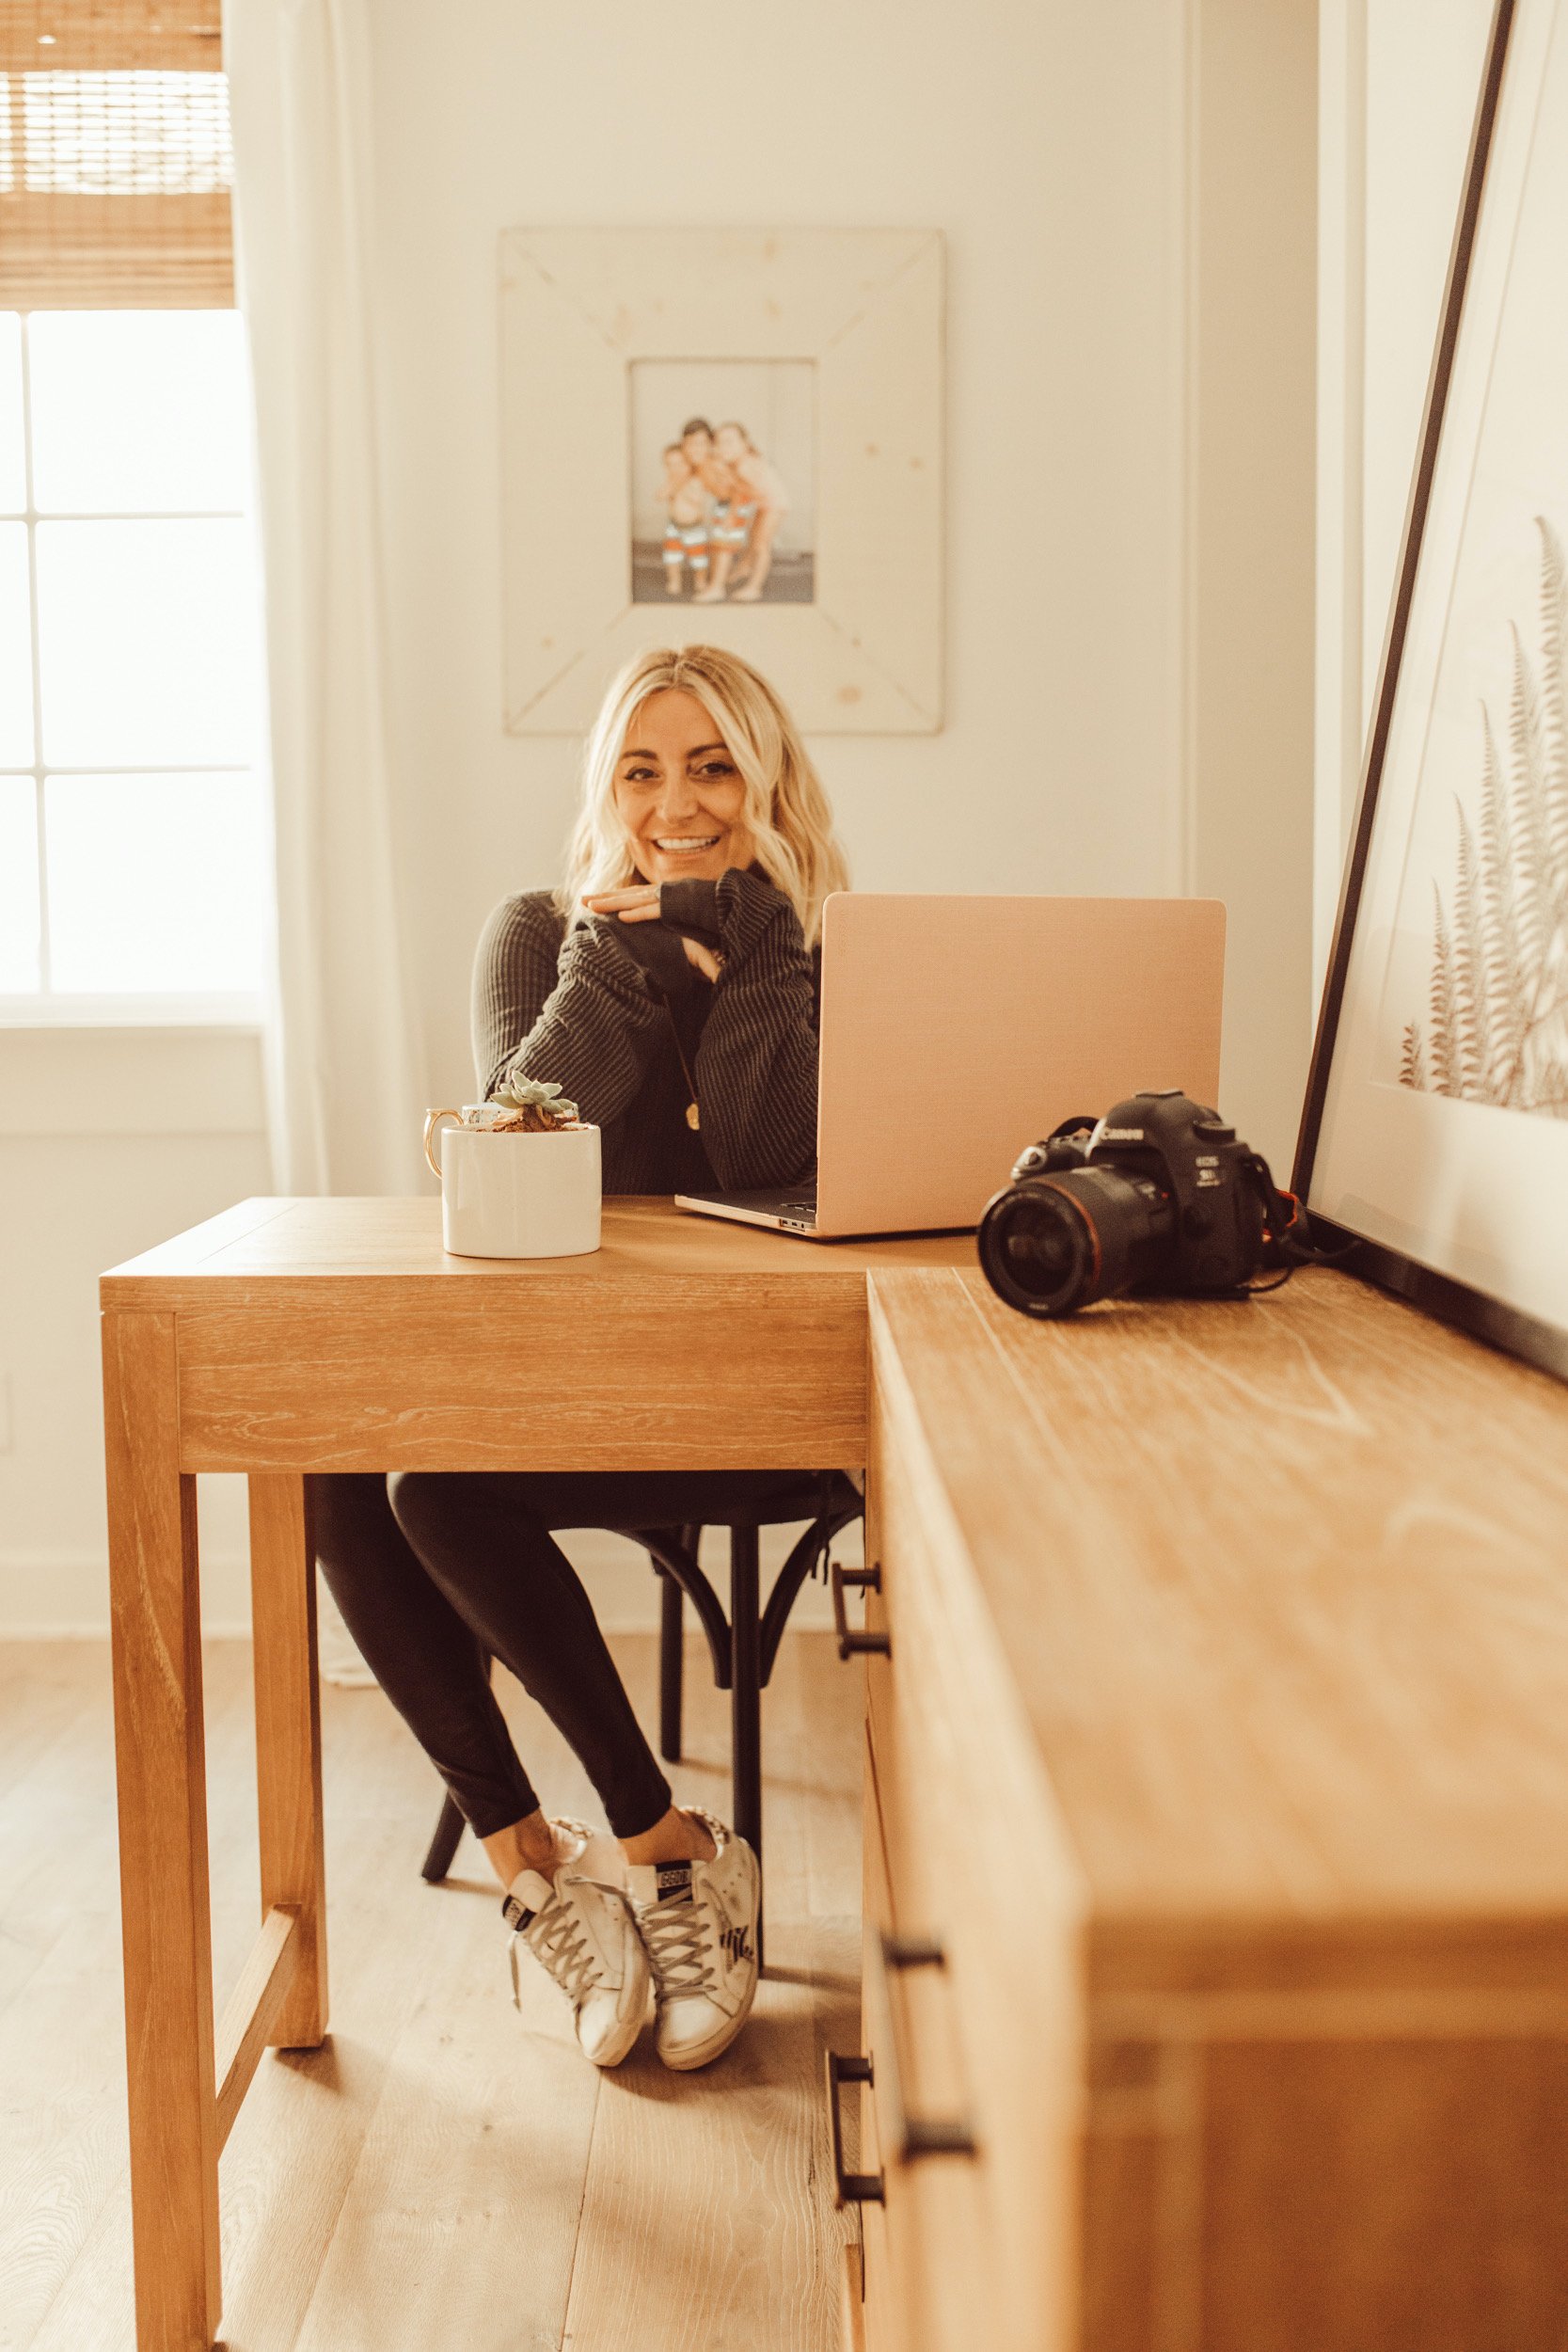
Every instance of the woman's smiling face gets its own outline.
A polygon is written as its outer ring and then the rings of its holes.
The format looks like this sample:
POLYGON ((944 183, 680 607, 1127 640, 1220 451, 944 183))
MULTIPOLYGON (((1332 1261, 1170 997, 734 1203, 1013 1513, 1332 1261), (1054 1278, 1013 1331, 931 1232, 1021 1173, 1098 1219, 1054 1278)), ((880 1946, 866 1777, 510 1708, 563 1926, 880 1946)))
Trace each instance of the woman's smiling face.
POLYGON ((742 817, 745 785, 709 713, 696 697, 681 689, 665 689, 649 696, 633 715, 616 768, 615 803, 631 838, 637 869, 646 882, 656 883, 688 878, 717 880, 727 868, 747 866, 753 851, 742 817))

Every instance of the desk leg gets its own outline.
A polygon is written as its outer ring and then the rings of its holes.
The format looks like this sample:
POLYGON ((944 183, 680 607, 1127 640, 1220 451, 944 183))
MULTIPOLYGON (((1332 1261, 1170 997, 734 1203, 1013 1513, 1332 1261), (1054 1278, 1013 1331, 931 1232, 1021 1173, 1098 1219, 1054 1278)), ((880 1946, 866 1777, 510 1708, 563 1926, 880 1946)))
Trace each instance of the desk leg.
POLYGON ((150 1311, 103 1316, 105 1435, 136 2329, 138 2352, 208 2352, 221 2311, 213 1991, 195 1481, 180 1473, 176 1318, 150 1311))
POLYGON ((277 2047, 316 2046, 326 2030, 327 1997, 322 1775, 317 1639, 315 1551, 304 1477, 292 1475, 252 1475, 248 1483, 262 1918, 274 1904, 298 1908, 299 1963, 270 2041, 277 2047))

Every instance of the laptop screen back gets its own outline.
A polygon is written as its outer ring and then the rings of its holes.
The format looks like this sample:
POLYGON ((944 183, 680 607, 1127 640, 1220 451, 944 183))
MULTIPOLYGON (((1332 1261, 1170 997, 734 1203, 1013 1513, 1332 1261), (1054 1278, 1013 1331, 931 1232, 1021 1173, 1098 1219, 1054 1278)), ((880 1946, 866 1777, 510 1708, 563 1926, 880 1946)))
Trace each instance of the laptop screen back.
POLYGON ((831 896, 824 908, 816 1230, 832 1234, 973 1226, 1023 1147, 1075 1112, 1099 1116, 1119 1099, 1144 1089, 1177 1087, 1210 1105, 1217 1104, 1226 911, 1218 900, 847 894, 831 896))

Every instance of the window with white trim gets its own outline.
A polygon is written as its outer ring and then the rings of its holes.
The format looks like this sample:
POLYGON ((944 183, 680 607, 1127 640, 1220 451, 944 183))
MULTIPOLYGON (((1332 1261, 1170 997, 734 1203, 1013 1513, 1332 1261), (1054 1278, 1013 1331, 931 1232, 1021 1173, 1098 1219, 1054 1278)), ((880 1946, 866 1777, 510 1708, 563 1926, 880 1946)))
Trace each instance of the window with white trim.
POLYGON ((13 1017, 30 1001, 60 1010, 83 997, 172 998, 254 1000, 261 982, 263 854, 257 765, 259 599, 253 532, 245 514, 248 462, 241 320, 233 310, 0 311, 0 993, 13 1017))
POLYGON ((219 0, 185 0, 172 12, 140 0, 0 0, 0 1021, 253 1013, 261 973, 265 863, 259 801, 260 595, 247 504, 249 463, 242 322, 232 306, 231 162, 219 0))

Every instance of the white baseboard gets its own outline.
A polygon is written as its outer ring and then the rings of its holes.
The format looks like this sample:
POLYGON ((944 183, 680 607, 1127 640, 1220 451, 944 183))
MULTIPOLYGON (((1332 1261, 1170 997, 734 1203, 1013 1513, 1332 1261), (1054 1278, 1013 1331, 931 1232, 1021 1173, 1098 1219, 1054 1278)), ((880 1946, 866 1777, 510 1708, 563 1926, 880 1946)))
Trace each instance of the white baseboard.
MULTIPOLYGON (((87 1549, 0 1549, 0 1640, 106 1640, 109 1630, 107 1553, 87 1549)), ((581 1574, 606 1632, 644 1632, 657 1629, 659 1610, 658 1583, 640 1548, 605 1531, 576 1531, 563 1537, 563 1546, 581 1574)), ((203 1631, 209 1638, 249 1638, 248 1555, 226 1546, 204 1550, 201 1562, 203 1631)), ((807 1582, 790 1620, 796 1628, 820 1629, 832 1624, 825 1585, 807 1582)), ((794 1531, 764 1530, 761 1551, 765 1584, 785 1554, 794 1531)), ((722 1547, 710 1541, 705 1564, 722 1600, 727 1598, 722 1547)), ((837 1548, 847 1565, 859 1558, 859 1526, 847 1530, 837 1548)))
MULTIPOLYGON (((0 1550, 0 1640, 105 1640, 109 1632, 108 1570, 106 1550, 52 1549, 0 1550)), ((212 1638, 249 1637, 248 1557, 244 1552, 204 1551, 201 1564, 204 1634, 212 1638)))

